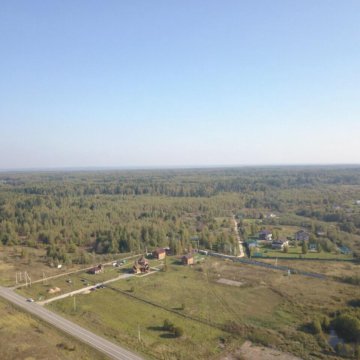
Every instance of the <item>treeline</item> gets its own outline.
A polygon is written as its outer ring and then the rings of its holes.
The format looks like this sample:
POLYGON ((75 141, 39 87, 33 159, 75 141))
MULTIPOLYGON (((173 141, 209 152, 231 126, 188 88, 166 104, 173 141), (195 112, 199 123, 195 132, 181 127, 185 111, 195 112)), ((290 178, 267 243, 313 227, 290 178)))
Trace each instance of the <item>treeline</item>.
POLYGON ((232 254, 236 249, 235 233, 231 219, 233 214, 260 219, 263 225, 292 225, 311 228, 313 232, 323 228, 316 222, 330 222, 325 234, 331 242, 338 244, 347 239, 342 231, 347 231, 350 236, 348 240, 354 242, 359 229, 360 206, 349 206, 360 197, 360 168, 315 168, 286 167, 282 168, 263 168, 121 171, 29 173, 0 174, 0 243, 9 246, 18 244, 47 248, 48 257, 62 261, 69 261, 76 256, 81 262, 90 253, 108 253, 141 251, 158 246, 171 246, 175 253, 180 253, 196 245, 232 254), (266 218, 268 212, 277 212, 277 218, 266 218), (328 211, 341 205, 341 211, 328 211))
POLYGON ((93 172, 86 173, 80 172, 46 173, 31 175, 26 173, 13 175, 2 175, 1 180, 1 185, 9 190, 32 195, 70 196, 105 195, 158 195, 186 197, 203 197, 212 196, 224 192, 238 192, 242 193, 254 191, 264 191, 275 189, 308 188, 324 185, 360 185, 360 169, 356 167, 352 168, 337 168, 329 167, 318 168, 308 167, 304 168, 300 167, 271 167, 269 168, 247 168, 172 170, 93 172))

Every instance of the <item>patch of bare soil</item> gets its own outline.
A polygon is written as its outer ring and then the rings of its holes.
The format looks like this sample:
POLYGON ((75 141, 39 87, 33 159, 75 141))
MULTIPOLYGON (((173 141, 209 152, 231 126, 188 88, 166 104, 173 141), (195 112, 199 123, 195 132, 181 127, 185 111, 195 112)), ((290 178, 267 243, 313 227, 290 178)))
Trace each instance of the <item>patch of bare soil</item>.
POLYGON ((223 278, 219 278, 221 279, 217 280, 218 283, 224 284, 232 286, 240 286, 244 285, 244 282, 232 280, 227 279, 223 278))
POLYGON ((300 358, 295 356, 288 353, 281 352, 281 351, 257 345, 253 345, 250 341, 246 341, 241 347, 241 348, 234 353, 226 356, 221 360, 303 360, 300 358))

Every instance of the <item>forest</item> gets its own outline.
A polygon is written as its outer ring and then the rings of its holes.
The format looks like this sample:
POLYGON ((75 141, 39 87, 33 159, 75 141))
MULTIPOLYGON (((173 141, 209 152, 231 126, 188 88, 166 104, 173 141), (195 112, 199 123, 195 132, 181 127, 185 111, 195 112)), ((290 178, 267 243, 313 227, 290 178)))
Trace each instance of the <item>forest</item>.
POLYGON ((92 254, 124 253, 150 250, 158 246, 170 247, 174 254, 180 254, 192 247, 208 248, 227 253, 231 253, 235 247, 236 236, 232 223, 232 215, 238 219, 239 232, 244 240, 255 232, 267 226, 297 226, 310 232, 314 240, 322 233, 318 243, 325 248, 345 245, 352 249, 355 258, 360 255, 360 167, 350 166, 295 167, 280 167, 142 170, 26 172, 0 173, 0 242, 5 246, 18 245, 46 249, 48 260, 67 264, 90 262, 92 254), (245 219, 254 219, 251 226, 245 219))

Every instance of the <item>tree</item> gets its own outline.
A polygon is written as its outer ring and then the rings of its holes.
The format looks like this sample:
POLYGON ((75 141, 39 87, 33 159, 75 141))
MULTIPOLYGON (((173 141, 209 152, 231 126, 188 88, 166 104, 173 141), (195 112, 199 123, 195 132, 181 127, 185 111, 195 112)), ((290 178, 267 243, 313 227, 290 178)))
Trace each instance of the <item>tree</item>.
POLYGON ((302 254, 307 254, 308 251, 307 244, 305 241, 303 241, 302 246, 302 254))

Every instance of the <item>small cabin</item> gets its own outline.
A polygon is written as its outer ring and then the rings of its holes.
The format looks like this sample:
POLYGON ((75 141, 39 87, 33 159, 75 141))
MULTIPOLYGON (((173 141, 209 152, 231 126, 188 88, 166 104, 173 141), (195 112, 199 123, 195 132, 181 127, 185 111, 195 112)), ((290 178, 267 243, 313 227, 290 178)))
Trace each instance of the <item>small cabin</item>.
POLYGON ((166 256, 166 250, 162 248, 156 248, 158 249, 154 250, 152 254, 155 259, 161 260, 165 258, 166 256))
POLYGON ((194 256, 192 254, 189 254, 182 256, 182 263, 185 265, 190 265, 194 264, 194 256))

